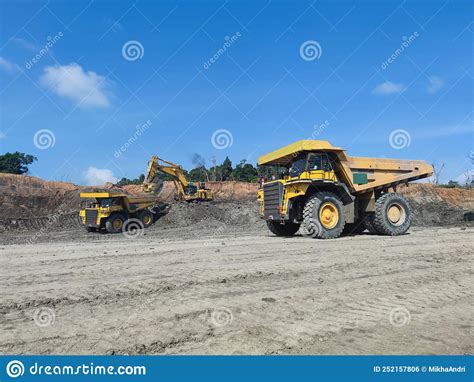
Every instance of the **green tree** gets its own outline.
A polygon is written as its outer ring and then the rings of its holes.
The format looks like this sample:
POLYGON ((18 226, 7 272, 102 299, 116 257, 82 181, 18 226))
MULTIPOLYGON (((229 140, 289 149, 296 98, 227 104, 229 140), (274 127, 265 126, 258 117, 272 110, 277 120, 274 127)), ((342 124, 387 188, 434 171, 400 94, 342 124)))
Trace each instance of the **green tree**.
POLYGON ((139 185, 143 183, 145 177, 142 173, 139 177, 132 180, 124 177, 118 183, 117 181, 117 185, 121 186, 130 185, 139 185))
POLYGON ((225 160, 224 161, 220 167, 221 168, 220 171, 221 180, 224 181, 229 180, 233 171, 232 163, 230 159, 226 156, 225 160))
POLYGON ((209 179, 208 172, 204 166, 200 166, 193 169, 186 174, 185 172, 185 174, 188 180, 194 182, 204 181, 208 181, 209 179))
POLYGON ((251 164, 246 162, 246 160, 241 160, 241 161, 232 172, 232 179, 237 180, 235 181, 252 182, 257 182, 258 180, 258 172, 256 168, 251 164))
POLYGON ((7 153, 3 155, 0 155, 0 172, 6 173, 17 174, 24 174, 29 171, 28 166, 38 159, 31 155, 23 153, 18 152, 12 153, 7 153))

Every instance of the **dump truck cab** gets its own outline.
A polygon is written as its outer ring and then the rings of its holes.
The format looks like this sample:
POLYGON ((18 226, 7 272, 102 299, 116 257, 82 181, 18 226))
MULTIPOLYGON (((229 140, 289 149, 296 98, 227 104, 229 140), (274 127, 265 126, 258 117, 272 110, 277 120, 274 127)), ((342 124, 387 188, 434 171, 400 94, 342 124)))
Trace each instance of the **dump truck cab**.
POLYGON ((154 222, 157 213, 161 211, 164 206, 157 202, 155 198, 145 197, 133 197, 124 194, 111 192, 84 192, 79 195, 84 200, 81 204, 81 209, 79 213, 82 223, 88 232, 104 229, 111 233, 123 232, 125 226, 131 219, 142 228, 147 228, 154 222))
POLYGON ((408 161, 372 158, 358 158, 348 156, 343 149, 332 145, 328 141, 308 140, 301 140, 272 152, 259 158, 258 165, 284 168, 278 179, 263 182, 258 194, 260 205, 260 216, 266 221, 270 231, 279 236, 289 236, 294 234, 301 228, 303 233, 313 237, 324 238, 338 237, 344 231, 362 231, 368 228, 373 232, 397 235, 406 232, 411 222, 411 212, 408 203, 403 196, 390 190, 395 190, 398 185, 429 176, 433 173, 431 166, 422 161, 408 161), (377 211, 378 205, 384 205, 377 211))

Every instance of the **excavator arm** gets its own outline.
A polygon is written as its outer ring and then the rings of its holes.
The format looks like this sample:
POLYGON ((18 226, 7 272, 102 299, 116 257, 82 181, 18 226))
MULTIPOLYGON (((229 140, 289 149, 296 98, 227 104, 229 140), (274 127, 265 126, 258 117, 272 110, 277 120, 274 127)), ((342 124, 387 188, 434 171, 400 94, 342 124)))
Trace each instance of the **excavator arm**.
POLYGON ((173 179, 176 185, 178 193, 178 198, 184 198, 186 188, 190 185, 186 178, 183 169, 178 165, 173 163, 162 159, 156 156, 152 156, 151 160, 149 162, 148 167, 143 184, 143 190, 146 192, 151 192, 155 191, 156 186, 154 182, 154 179, 157 173, 159 172, 170 175, 173 179))

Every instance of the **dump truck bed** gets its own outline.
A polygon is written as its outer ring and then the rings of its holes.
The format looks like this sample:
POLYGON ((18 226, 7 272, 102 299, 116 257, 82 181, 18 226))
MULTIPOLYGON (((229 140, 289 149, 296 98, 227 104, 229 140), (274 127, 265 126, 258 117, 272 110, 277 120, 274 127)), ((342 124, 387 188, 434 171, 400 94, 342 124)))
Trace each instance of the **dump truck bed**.
POLYGON ((313 140, 300 140, 263 156, 259 158, 258 165, 289 166, 298 154, 305 152, 323 152, 332 153, 336 156, 337 160, 333 160, 333 165, 338 179, 347 185, 353 193, 363 193, 378 188, 385 188, 394 186, 416 180, 426 178, 432 175, 434 169, 427 162, 418 160, 405 160, 381 158, 359 157, 352 157, 347 155, 344 149, 334 146, 327 141, 313 140))
POLYGON ((121 193, 111 192, 84 192, 79 194, 81 198, 89 198, 93 199, 98 198, 100 199, 105 198, 118 198, 120 197, 125 198, 128 203, 146 203, 153 202, 157 200, 157 198, 153 196, 142 196, 136 197, 121 193))

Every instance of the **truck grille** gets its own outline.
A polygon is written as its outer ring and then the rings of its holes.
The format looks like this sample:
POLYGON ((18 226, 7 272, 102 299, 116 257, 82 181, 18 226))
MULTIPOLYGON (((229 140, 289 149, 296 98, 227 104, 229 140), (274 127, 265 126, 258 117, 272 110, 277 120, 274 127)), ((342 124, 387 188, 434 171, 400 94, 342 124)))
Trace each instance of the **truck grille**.
POLYGON ((96 227, 97 225, 97 218, 98 214, 97 210, 90 209, 86 209, 85 214, 85 225, 87 226, 91 226, 96 227))
POLYGON ((282 201, 283 190, 283 186, 281 182, 272 182, 274 183, 265 184, 263 185, 264 197, 264 218, 267 220, 276 220, 280 219, 280 208, 282 201))

